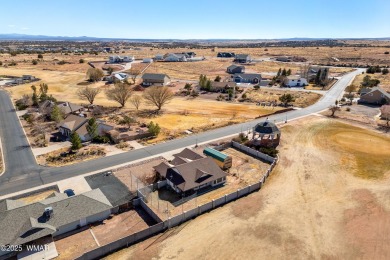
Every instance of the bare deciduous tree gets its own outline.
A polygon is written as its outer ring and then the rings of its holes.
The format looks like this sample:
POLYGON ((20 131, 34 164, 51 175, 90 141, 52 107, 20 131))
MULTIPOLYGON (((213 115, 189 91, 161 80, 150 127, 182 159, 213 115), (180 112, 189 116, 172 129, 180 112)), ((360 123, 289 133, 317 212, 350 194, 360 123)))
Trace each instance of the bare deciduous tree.
POLYGON ((116 83, 114 88, 112 89, 108 89, 105 93, 108 99, 111 100, 115 101, 121 105, 121 107, 124 107, 127 101, 128 101, 132 94, 132 90, 131 85, 124 83, 116 83))
POLYGON ((172 91, 167 87, 152 86, 145 90, 143 94, 144 99, 149 103, 156 106, 158 111, 160 111, 162 107, 172 99, 174 95, 172 91))
POLYGON ((347 92, 348 92, 349 95, 351 95, 351 93, 356 91, 357 90, 357 86, 356 86, 352 84, 348 86, 347 86, 345 90, 347 92))
POLYGON ((92 105, 96 96, 100 93, 101 89, 98 88, 94 88, 86 87, 82 89, 80 89, 77 91, 77 95, 78 95, 80 99, 85 100, 86 100, 92 105))
POLYGON ((333 105, 329 107, 329 111, 331 111, 331 117, 334 117, 336 112, 341 110, 339 106, 335 105, 333 105))
POLYGON ((142 97, 138 95, 133 96, 130 100, 131 104, 137 109, 135 110, 138 110, 142 102, 142 97))
POLYGON ((141 74, 141 70, 137 69, 133 69, 133 68, 129 70, 129 78, 133 81, 130 83, 135 84, 136 80, 137 77, 139 77, 137 76, 141 74))

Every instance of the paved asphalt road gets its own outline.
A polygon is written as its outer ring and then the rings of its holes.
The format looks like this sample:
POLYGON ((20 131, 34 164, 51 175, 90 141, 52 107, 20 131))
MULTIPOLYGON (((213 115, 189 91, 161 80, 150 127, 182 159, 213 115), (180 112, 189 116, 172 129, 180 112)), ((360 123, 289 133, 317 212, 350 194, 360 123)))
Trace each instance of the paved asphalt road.
MULTIPOLYGON (((11 102, 4 92, 0 91, 0 131, 3 142, 3 147, 5 151, 6 171, 0 178, 0 196, 45 184, 110 167, 166 152, 188 146, 220 138, 247 130, 248 127, 252 127, 256 124, 265 119, 260 119, 245 123, 221 128, 155 145, 132 151, 112 156, 89 161, 73 165, 56 168, 43 167, 36 164, 31 151, 15 114, 12 110, 11 102)), ((359 74, 364 70, 360 69, 344 76, 315 104, 306 108, 276 115, 268 117, 270 121, 283 122, 287 118, 288 120, 319 112, 326 109, 338 99, 355 75, 359 74)))

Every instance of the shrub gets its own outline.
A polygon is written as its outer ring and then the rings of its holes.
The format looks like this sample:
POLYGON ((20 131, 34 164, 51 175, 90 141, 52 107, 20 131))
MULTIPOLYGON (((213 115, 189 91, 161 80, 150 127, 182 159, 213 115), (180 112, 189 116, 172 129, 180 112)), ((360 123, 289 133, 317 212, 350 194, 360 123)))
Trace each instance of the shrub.
POLYGON ((276 157, 277 153, 278 155, 278 150, 274 148, 270 147, 270 148, 265 147, 261 147, 260 146, 259 151, 272 157, 276 157))
POLYGON ((246 99, 247 98, 247 94, 245 92, 242 96, 243 99, 246 99))
POLYGON ((79 62, 80 63, 84 63, 84 59, 80 59, 79 62))
POLYGON ((109 137, 107 136, 98 136, 94 138, 93 141, 95 143, 110 143, 111 141, 109 137))
POLYGON ((384 54, 389 54, 389 51, 385 51, 387 52, 384 52, 384 54))
POLYGON ((38 54, 37 58, 39 59, 43 59, 43 55, 42 54, 38 54))
POLYGON ((255 85, 253 88, 256 90, 257 90, 261 87, 259 85, 255 85))
POLYGON ((349 108, 348 106, 346 109, 347 112, 350 112, 351 110, 350 106, 349 108))
POLYGON ((37 65, 38 63, 38 61, 34 59, 33 58, 32 63, 33 65, 37 65))
POLYGON ((1 60, 0 62, 0 66, 4 65, 3 64, 1 60))
POLYGON ((56 64, 61 65, 63 65, 67 63, 68 62, 66 62, 63 60, 60 61, 56 64))

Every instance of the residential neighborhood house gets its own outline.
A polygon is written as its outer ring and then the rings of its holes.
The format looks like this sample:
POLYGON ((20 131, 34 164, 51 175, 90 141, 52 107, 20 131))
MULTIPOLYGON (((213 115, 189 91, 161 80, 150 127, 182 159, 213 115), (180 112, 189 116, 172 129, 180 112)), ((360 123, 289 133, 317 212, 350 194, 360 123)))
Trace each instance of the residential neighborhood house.
POLYGON ((146 73, 142 76, 143 83, 141 84, 145 86, 158 85, 163 86, 167 85, 170 81, 170 77, 168 75, 164 74, 146 73))
POLYGON ((127 62, 131 62, 135 60, 134 56, 126 56, 122 57, 118 55, 113 55, 115 56, 109 56, 108 63, 116 63, 127 62))
MULTIPOLYGON (((65 194, 55 192, 53 196, 41 201, 25 205, 22 201, 5 199, 7 200, 0 201, 0 228, 1 232, 0 241, 0 245, 24 245, 28 243, 32 243, 39 238, 48 237, 54 237, 98 221, 106 219, 110 216, 112 205, 100 189, 95 189, 84 193, 69 197, 65 194)), ((13 252, 0 251, 0 256, 8 254, 13 252)))
POLYGON ((232 74, 241 73, 245 73, 245 67, 243 66, 232 65, 228 67, 227 68, 227 73, 232 74))
POLYGON ((370 92, 364 94, 360 96, 359 103, 372 104, 377 105, 390 104, 390 94, 386 92, 386 91, 379 87, 373 87, 370 92))
POLYGON ((241 63, 247 63, 251 62, 251 56, 247 54, 239 54, 235 55, 235 57, 234 62, 241 63))
POLYGON ((184 196, 192 194, 203 188, 212 187, 224 184, 226 181, 227 174, 219 167, 211 157, 204 157, 189 149, 185 149, 181 153, 174 155, 174 159, 169 163, 163 162, 156 166, 154 168, 160 177, 167 180, 168 186, 176 192, 184 196))
POLYGON ((73 103, 67 102, 57 102, 57 103, 50 100, 46 100, 40 104, 39 105, 39 112, 43 114, 47 114, 51 113, 52 110, 55 105, 57 105, 63 113, 65 117, 71 114, 80 114, 84 109, 84 107, 73 103))
POLYGON ((285 78, 283 84, 287 87, 303 87, 308 85, 308 83, 306 79, 296 75, 291 75, 286 77, 285 78))
MULTIPOLYGON (((68 138, 70 137, 73 132, 76 132, 79 136, 82 142, 90 141, 92 139, 91 138, 88 133, 87 127, 88 121, 90 119, 87 118, 71 114, 65 119, 59 123, 57 125, 58 128, 60 133, 64 136, 68 138)), ((98 128, 98 135, 101 136, 114 129, 114 127, 105 123, 101 120, 97 120, 98 128)))
POLYGON ((224 58, 233 58, 235 57, 235 53, 225 52, 218 52, 217 57, 224 58))
POLYGON ((237 83, 247 83, 256 84, 260 84, 262 77, 261 79, 261 74, 252 74, 238 73, 233 75, 232 75, 230 80, 237 83))

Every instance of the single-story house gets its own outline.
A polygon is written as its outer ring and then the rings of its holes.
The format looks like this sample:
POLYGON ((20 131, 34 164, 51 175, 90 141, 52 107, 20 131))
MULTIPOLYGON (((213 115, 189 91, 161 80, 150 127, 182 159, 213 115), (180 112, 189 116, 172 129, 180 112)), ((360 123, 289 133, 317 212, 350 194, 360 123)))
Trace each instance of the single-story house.
POLYGON ((230 89, 231 89, 235 88, 237 84, 234 82, 217 82, 213 81, 211 84, 211 92, 218 92, 225 93, 230 89))
POLYGON ((57 105, 61 110, 64 114, 66 116, 68 116, 70 114, 77 114, 81 113, 84 109, 84 107, 73 103, 67 102, 59 102, 55 103, 55 102, 48 100, 46 100, 40 104, 39 107, 39 112, 43 114, 47 114, 50 113, 54 106, 57 105))
POLYGON ((287 62, 291 62, 292 61, 291 57, 285 56, 280 56, 275 58, 276 61, 287 62))
POLYGON ((154 60, 159 61, 164 60, 164 54, 157 54, 154 58, 154 60))
POLYGON ((218 52, 217 57, 224 58, 233 58, 235 57, 235 53, 227 52, 218 52))
POLYGON ((360 96, 359 103, 373 104, 377 105, 390 104, 390 94, 386 92, 386 91, 379 87, 373 87, 370 92, 367 93, 360 96))
POLYGON ((170 78, 168 75, 164 74, 146 73, 142 75, 142 79, 143 81, 142 85, 147 86, 155 85, 159 85, 163 86, 168 84, 170 82, 170 78))
MULTIPOLYGON (((43 237, 54 237, 87 225, 96 222, 106 219, 111 215, 111 211, 112 205, 100 189, 96 189, 77 195, 69 197, 65 194, 55 192, 54 195, 42 201, 29 204, 25 204, 20 201, 7 199, 0 202, 0 228, 1 232, 0 241, 0 245, 21 245, 32 242, 43 237)), ((0 256, 11 252, 0 251, 0 256)))
POLYGON ((247 63, 252 61, 250 60, 252 60, 250 55, 246 54, 237 54, 236 56, 235 54, 235 58, 234 61, 240 63, 247 63))
POLYGON ((35 77, 31 75, 22 75, 22 79, 25 80, 31 81, 36 79, 35 78, 35 77))
POLYGON ((165 55, 163 61, 168 62, 186 62, 188 57, 187 56, 186 54, 180 53, 169 53, 165 55))
POLYGON ((153 59, 151 58, 144 58, 142 62, 145 63, 153 63, 153 59))
MULTIPOLYGON (((82 142, 90 141, 92 139, 89 135, 87 130, 88 118, 83 117, 71 114, 57 125, 58 129, 61 134, 66 137, 70 137, 73 132, 76 132, 79 136, 82 142)), ((97 120, 98 128, 98 135, 102 136, 115 128, 111 125, 107 124, 100 120, 97 120)))
POLYGON ((109 56, 108 63, 114 63, 127 62, 131 62, 135 60, 134 56, 126 56, 122 57, 118 55, 112 55, 114 56, 109 56))
POLYGON ((226 178, 227 174, 216 164, 212 158, 200 155, 189 149, 185 149, 181 153, 174 155, 174 159, 169 163, 163 162, 153 168, 162 178, 167 180, 167 184, 176 192, 183 195, 190 194, 200 189, 212 186, 220 185, 226 182, 226 178))
POLYGON ((227 67, 227 73, 232 74, 241 73, 245 73, 245 68, 244 66, 230 65, 231 66, 227 67))
POLYGON ((261 79, 261 74, 252 74, 238 73, 231 76, 231 81, 238 83, 247 83, 256 84, 260 84, 262 77, 261 79))
POLYGON ((285 77, 284 82, 283 82, 285 86, 290 87, 303 87, 308 85, 308 83, 306 79, 299 76, 294 76, 290 75, 290 76, 285 77))

